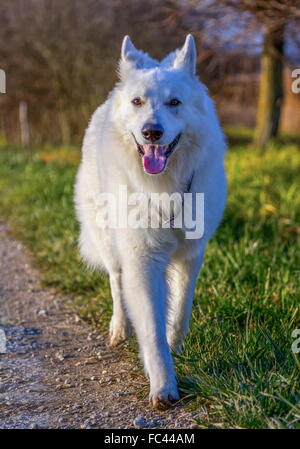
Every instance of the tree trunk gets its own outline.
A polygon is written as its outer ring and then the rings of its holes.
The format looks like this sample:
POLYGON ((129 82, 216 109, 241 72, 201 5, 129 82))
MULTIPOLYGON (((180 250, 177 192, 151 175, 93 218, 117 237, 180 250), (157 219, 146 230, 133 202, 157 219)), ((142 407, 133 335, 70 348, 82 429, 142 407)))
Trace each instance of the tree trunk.
POLYGON ((262 149, 266 147, 272 137, 276 137, 278 133, 281 109, 283 100, 283 64, 284 42, 284 24, 278 28, 274 29, 270 29, 266 28, 264 34, 264 40, 261 64, 261 74, 259 90, 259 95, 254 142, 255 147, 262 149))

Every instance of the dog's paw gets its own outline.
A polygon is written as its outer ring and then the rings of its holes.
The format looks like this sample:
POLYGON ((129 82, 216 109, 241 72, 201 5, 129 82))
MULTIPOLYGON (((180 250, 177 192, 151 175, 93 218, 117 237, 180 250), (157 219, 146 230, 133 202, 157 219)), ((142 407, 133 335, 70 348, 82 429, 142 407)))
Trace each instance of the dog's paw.
POLYGON ((165 410, 169 408, 174 402, 178 401, 180 397, 179 394, 176 383, 173 385, 167 385, 161 388, 155 389, 151 389, 149 397, 149 401, 150 405, 151 406, 156 409, 163 410, 165 410))
POLYGON ((114 347, 125 341, 130 335, 131 333, 130 324, 123 321, 118 321, 113 317, 112 316, 110 323, 109 333, 110 339, 110 346, 114 347))

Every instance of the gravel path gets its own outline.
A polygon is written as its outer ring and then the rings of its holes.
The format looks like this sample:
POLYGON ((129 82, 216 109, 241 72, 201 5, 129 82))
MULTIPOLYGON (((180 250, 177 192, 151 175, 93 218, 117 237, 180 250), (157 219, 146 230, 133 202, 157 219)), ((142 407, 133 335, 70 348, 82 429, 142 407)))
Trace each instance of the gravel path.
POLYGON ((21 244, 10 237, 4 224, 0 222, 0 333, 6 332, 6 353, 0 354, 0 428, 191 428, 195 427, 195 415, 180 404, 166 412, 155 411, 149 408, 148 401, 139 399, 136 394, 147 384, 128 351, 121 348, 112 349, 107 345, 106 336, 99 335, 86 325, 66 303, 52 291, 41 287, 39 283, 39 275, 30 263, 30 258, 21 244))

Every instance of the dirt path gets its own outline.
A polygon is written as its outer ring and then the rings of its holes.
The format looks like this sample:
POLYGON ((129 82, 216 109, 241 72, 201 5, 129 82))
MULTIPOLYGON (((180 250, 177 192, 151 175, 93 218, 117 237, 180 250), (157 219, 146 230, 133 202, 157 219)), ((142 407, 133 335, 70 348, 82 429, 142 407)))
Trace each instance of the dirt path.
POLYGON ((56 296, 48 289, 40 287, 38 273, 31 266, 30 259, 23 246, 10 237, 4 224, 0 224, 0 329, 4 330, 6 337, 6 353, 0 355, 0 428, 133 428, 137 427, 168 428, 186 428, 195 427, 195 415, 180 405, 166 412, 153 411, 148 406, 148 401, 139 399, 136 394, 147 382, 128 353, 121 348, 113 349, 107 346, 106 337, 97 334, 78 318, 76 314, 65 304, 63 299, 56 296))

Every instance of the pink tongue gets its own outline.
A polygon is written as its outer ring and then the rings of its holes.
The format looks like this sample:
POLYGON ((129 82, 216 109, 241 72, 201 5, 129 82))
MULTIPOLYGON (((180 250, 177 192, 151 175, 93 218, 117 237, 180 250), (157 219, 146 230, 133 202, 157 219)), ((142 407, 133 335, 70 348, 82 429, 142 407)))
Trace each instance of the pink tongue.
POLYGON ((165 154, 168 145, 143 145, 144 154, 143 159, 143 163, 145 171, 151 174, 155 174, 159 173, 164 170, 166 163, 167 158, 165 154))

